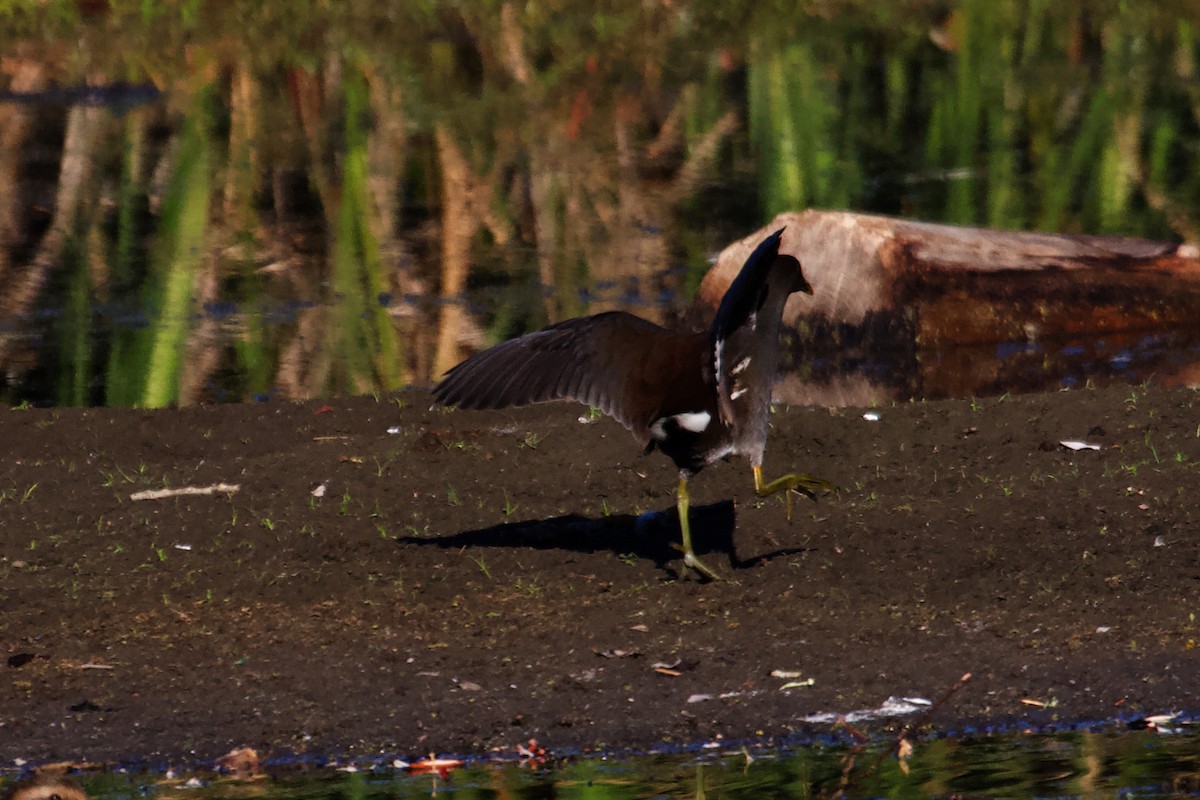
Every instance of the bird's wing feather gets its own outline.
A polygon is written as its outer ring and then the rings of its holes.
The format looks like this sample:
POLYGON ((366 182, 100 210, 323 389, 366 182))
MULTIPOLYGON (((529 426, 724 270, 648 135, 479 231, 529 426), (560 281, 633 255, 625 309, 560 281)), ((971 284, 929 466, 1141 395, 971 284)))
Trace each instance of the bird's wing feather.
POLYGON ((611 312, 568 320, 499 344, 478 353, 451 369, 433 391, 439 403, 468 409, 503 408, 568 398, 599 408, 644 441, 647 437, 645 420, 636 418, 625 402, 632 373, 642 368, 641 359, 629 359, 628 352, 641 353, 652 349, 655 340, 670 337, 670 333, 658 325, 623 312, 611 312))
POLYGON ((729 377, 737 357, 727 351, 727 342, 744 326, 748 324, 760 305, 765 284, 777 257, 783 231, 782 227, 761 242, 750 255, 722 299, 712 326, 710 348, 719 412, 723 423, 733 424, 734 414, 730 397, 729 377))

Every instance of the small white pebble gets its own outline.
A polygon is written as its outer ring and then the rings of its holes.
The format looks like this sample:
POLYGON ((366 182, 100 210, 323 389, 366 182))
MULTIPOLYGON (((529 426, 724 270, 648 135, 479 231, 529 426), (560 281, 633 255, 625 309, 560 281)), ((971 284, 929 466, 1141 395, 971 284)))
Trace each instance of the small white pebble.
POLYGON ((1153 547, 1161 547, 1166 546, 1167 543, 1164 536, 1159 535, 1155 539, 1153 543, 1153 547))
POLYGON ((863 419, 867 421, 874 422, 881 420, 881 416, 878 412, 870 411, 863 414, 863 419))
POLYGON ((393 435, 399 434, 402 430, 400 426, 391 426, 386 431, 388 434, 393 435))

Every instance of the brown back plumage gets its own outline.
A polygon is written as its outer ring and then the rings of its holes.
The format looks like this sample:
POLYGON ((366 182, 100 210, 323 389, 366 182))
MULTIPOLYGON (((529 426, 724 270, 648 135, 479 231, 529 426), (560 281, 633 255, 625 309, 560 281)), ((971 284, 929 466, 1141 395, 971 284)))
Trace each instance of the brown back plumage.
POLYGON ((568 320, 490 347, 453 367, 433 391, 439 403, 467 409, 496 409, 567 398, 593 406, 617 420, 644 443, 648 438, 647 428, 656 409, 646 405, 656 402, 646 394, 654 384, 671 376, 646 374, 650 362, 660 362, 664 353, 674 359, 681 338, 690 338, 624 312, 611 312, 568 320))

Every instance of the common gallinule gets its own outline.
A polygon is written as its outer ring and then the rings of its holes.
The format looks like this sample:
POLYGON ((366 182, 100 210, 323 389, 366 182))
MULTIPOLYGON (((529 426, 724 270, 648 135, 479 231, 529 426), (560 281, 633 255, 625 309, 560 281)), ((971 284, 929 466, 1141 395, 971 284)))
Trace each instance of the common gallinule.
POLYGON ((812 294, 797 258, 779 252, 782 228, 757 245, 726 292, 709 330, 668 329, 621 311, 567 320, 488 348, 453 367, 433 390, 441 404, 467 409, 495 409, 569 398, 600 409, 626 427, 648 452, 657 448, 673 460, 681 474, 676 497, 685 565, 710 580, 719 577, 693 553, 689 526, 687 480, 706 466, 736 453, 745 457, 752 466, 756 494, 764 496, 787 491, 787 514, 791 515, 791 489, 815 499, 814 491, 836 489, 827 480, 792 473, 766 483, 761 466, 767 436, 772 385, 776 374, 783 309, 788 296, 796 291, 812 294))

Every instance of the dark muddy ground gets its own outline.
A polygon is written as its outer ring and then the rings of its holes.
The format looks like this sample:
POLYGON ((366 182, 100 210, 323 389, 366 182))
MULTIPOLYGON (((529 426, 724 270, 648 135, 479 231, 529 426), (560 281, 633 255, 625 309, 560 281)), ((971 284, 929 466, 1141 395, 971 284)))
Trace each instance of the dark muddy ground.
POLYGON ((272 753, 481 753, 535 737, 553 751, 698 742, 720 736, 756 740, 830 730, 806 715, 876 706, 892 695, 940 696, 966 671, 974 678, 929 718, 934 727, 1108 719, 1200 707, 1200 501, 1200 393, 1127 387, 881 408, 881 421, 864 421, 861 409, 783 408, 775 415, 766 471, 805 470, 847 487, 839 496, 800 502, 789 524, 780 499, 757 500, 745 462, 716 465, 692 482, 699 553, 729 579, 708 585, 678 574, 673 469, 661 455, 643 456, 626 432, 607 419, 583 425, 580 406, 561 404, 498 414, 431 410, 428 395, 161 411, 8 410, 0 414, 5 453, 0 474, 0 762, 135 759, 199 762, 244 744, 272 753), (237 493, 134 501, 135 491, 236 483, 237 493), (1086 438, 1104 449, 1071 453, 1056 442, 1086 438), (782 691, 790 679, 813 684, 782 691))

